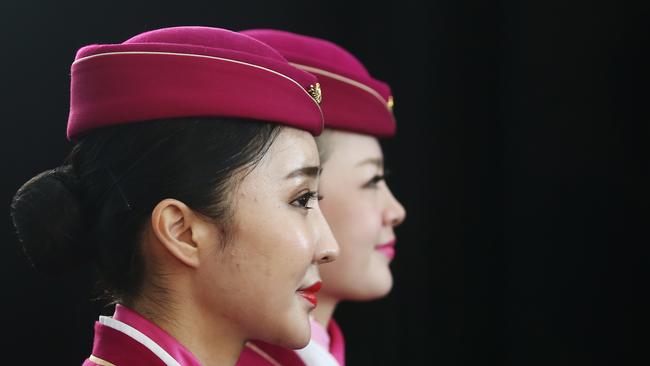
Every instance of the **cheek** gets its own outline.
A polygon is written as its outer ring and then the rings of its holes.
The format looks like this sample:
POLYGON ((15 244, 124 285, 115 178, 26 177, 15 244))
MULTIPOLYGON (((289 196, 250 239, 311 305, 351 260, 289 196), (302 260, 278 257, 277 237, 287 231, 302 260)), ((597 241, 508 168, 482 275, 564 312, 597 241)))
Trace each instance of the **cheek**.
POLYGON ((234 241, 233 245, 239 246, 238 253, 240 254, 238 260, 234 263, 241 276, 246 277, 247 283, 253 283, 262 288, 265 293, 283 293, 282 289, 286 288, 293 292, 296 286, 300 284, 313 256, 313 246, 310 240, 311 234, 305 224, 299 222, 288 215, 279 215, 276 217, 248 226, 252 229, 243 230, 238 240, 234 241))
POLYGON ((294 291, 302 285, 314 254, 306 230, 307 224, 299 224, 286 215, 282 219, 253 223, 242 223, 241 227, 250 228, 235 232, 227 246, 221 253, 216 255, 210 270, 203 279, 201 296, 207 297, 208 306, 217 306, 232 319, 242 326, 252 336, 275 337, 277 331, 286 328, 286 324, 293 324, 299 319, 298 325, 303 325, 304 309, 295 306, 300 303, 294 291))
POLYGON ((381 230, 381 216, 371 199, 360 194, 355 197, 346 197, 345 200, 342 196, 333 195, 332 199, 328 196, 328 201, 323 200, 321 207, 324 215, 329 225, 341 248, 341 258, 345 251, 362 250, 366 251, 374 247, 378 242, 381 230))
POLYGON ((379 242, 381 223, 380 217, 371 202, 361 195, 351 200, 344 200, 337 197, 327 202, 322 205, 323 212, 340 247, 340 254, 336 261, 327 264, 321 267, 324 283, 334 291, 340 291, 357 283, 363 285, 365 277, 370 270, 375 249, 374 248, 379 242), (359 281, 349 281, 354 278, 359 281))

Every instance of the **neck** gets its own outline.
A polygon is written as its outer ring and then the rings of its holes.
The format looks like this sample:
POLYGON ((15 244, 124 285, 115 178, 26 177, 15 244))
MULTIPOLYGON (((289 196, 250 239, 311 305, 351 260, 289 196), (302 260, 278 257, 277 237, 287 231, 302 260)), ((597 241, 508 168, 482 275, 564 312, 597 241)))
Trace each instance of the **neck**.
POLYGON ((225 319, 213 319, 206 316, 205 311, 200 312, 199 308, 185 302, 177 302, 171 306, 149 301, 141 301, 134 305, 133 309, 146 318, 153 322, 165 331, 186 348, 200 361, 202 365, 209 366, 235 365, 243 348, 244 342, 244 337, 236 337, 237 331, 231 327, 225 319), (164 312, 161 312, 161 305, 164 305, 164 312))
POLYGON ((337 305, 339 300, 330 296, 323 294, 318 296, 318 306, 314 309, 313 314, 314 319, 320 324, 327 327, 332 317, 337 305))

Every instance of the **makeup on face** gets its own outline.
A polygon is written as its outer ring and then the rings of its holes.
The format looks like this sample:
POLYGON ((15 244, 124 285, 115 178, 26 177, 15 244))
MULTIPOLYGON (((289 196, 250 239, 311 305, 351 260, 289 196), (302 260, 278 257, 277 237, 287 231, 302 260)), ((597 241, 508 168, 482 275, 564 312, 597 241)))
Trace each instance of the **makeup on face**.
POLYGON ((313 201, 322 199, 317 190, 312 190, 311 186, 318 187, 318 181, 322 168, 319 166, 309 166, 301 168, 295 170, 285 178, 296 183, 298 187, 304 188, 299 192, 297 197, 291 201, 292 205, 303 208, 308 210, 314 208, 314 207, 310 205, 313 201))
POLYGON ((395 257, 396 253, 395 248, 396 240, 394 239, 386 243, 375 246, 375 250, 376 250, 387 257, 390 261, 395 257))
POLYGON ((309 286, 305 288, 302 288, 297 291, 300 296, 301 296, 305 299, 315 307, 317 306, 317 298, 316 293, 320 290, 322 286, 322 282, 320 281, 316 281, 316 282, 309 286))
POLYGON ((268 152, 240 183, 235 210, 234 226, 231 232, 231 255, 223 256, 223 265, 214 266, 214 270, 206 277, 206 283, 218 283, 219 291, 213 291, 216 302, 223 299, 232 315, 233 323, 249 332, 247 337, 264 341, 280 341, 280 346, 292 348, 304 347, 309 340, 309 314, 317 304, 316 293, 321 286, 317 266, 318 257, 330 243, 322 243, 326 228, 321 223, 317 194, 320 163, 315 143, 312 136, 305 132, 285 127, 278 135, 268 152), (264 299, 264 306, 243 306, 240 304, 260 304, 260 299, 264 299), (227 290, 228 296, 222 296, 227 290))
POLYGON ((336 261, 319 269, 325 286, 320 293, 321 300, 333 298, 340 300, 364 301, 379 298, 386 295, 392 287, 393 282, 391 270, 389 265, 396 255, 396 239, 394 229, 401 220, 399 203, 393 198, 385 179, 388 173, 378 140, 371 136, 340 131, 330 131, 323 142, 329 154, 323 165, 324 170, 320 180, 320 191, 325 197, 320 206, 341 247, 341 255, 336 261))

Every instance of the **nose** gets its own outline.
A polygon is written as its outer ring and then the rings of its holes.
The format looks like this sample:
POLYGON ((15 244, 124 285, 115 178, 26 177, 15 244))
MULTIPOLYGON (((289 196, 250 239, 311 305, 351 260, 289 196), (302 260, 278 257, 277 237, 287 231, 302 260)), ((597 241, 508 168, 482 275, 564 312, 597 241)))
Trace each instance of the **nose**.
POLYGON ((317 222, 318 230, 318 240, 315 253, 314 260, 317 264, 322 264, 334 261, 339 255, 340 251, 338 243, 328 223, 319 208, 317 210, 318 218, 317 216, 318 224, 317 222))
POLYGON ((388 187, 386 185, 386 205, 383 211, 382 219, 384 225, 388 226, 395 227, 401 224, 405 219, 406 215, 406 211, 402 204, 396 199, 388 187))

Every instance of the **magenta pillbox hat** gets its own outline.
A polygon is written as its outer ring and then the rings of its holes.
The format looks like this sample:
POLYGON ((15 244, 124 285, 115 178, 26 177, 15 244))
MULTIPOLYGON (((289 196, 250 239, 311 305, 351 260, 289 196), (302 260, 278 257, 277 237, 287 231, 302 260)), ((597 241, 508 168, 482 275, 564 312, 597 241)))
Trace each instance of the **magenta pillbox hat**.
POLYGON ((395 120, 392 112, 393 100, 389 86, 384 82, 374 79, 359 60, 349 52, 334 43, 325 40, 284 31, 268 29, 253 29, 240 32, 251 36, 273 47, 293 65, 317 76, 323 91, 323 101, 321 106, 325 119, 325 128, 339 129, 382 137, 394 135, 396 129, 395 120))
POLYGON ((193 26, 165 28, 142 33, 120 44, 89 45, 79 50, 71 68, 71 100, 67 136, 72 140, 91 130, 107 126, 157 119, 180 117, 239 117, 273 122, 305 130, 317 136, 323 129, 323 116, 320 107, 320 87, 315 76, 290 65, 285 58, 269 46, 249 36, 225 29, 193 26))

